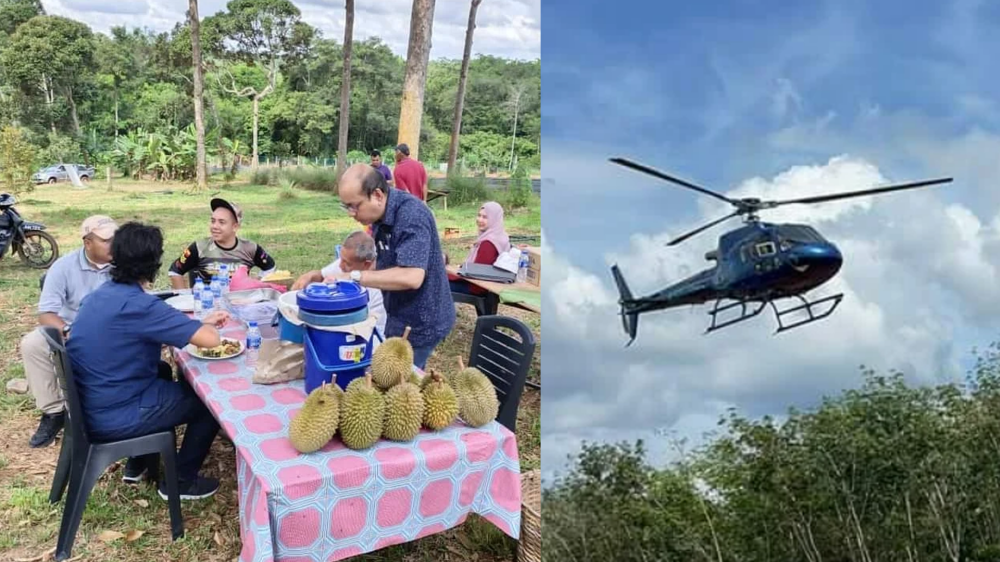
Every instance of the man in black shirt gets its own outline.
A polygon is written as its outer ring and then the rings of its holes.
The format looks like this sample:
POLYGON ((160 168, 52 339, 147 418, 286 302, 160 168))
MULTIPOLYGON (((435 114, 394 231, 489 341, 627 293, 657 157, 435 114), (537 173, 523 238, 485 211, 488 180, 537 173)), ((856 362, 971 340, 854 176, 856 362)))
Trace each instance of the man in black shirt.
POLYGON ((252 241, 238 238, 237 232, 242 222, 242 211, 238 206, 220 198, 213 198, 211 202, 212 213, 210 231, 211 237, 192 242, 181 256, 173 262, 169 270, 171 284, 174 289, 188 288, 187 274, 192 271, 206 283, 210 283, 213 275, 218 274, 220 265, 227 264, 229 276, 241 265, 246 265, 248 269, 259 268, 263 277, 277 268, 274 259, 259 245, 252 241))

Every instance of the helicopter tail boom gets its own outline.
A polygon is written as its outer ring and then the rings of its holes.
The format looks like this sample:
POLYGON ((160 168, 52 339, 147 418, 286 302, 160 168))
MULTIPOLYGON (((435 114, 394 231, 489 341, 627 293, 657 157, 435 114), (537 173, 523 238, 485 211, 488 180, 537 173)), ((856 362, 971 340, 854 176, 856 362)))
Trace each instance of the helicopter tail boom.
POLYGON ((637 332, 638 316, 639 312, 634 312, 633 306, 634 298, 628 286, 617 265, 612 266, 612 272, 620 294, 621 313, 624 331, 629 335, 630 339, 626 347, 630 346, 634 342, 637 332))

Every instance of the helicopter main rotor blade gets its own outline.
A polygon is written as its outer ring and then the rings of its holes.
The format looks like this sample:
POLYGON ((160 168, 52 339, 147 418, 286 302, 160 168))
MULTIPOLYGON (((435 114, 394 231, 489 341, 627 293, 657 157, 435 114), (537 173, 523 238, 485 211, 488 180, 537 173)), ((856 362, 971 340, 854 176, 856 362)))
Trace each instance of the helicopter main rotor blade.
POLYGON ((929 180, 889 186, 864 190, 824 195, 797 199, 768 202, 765 206, 770 207, 782 205, 797 203, 809 204, 818 203, 847 198, 915 188, 952 182, 954 178, 940 178, 942 179, 929 180))
POLYGON ((669 242, 667 245, 672 246, 676 245, 691 237, 717 225, 723 222, 739 215, 742 212, 738 210, 728 215, 689 232, 669 242))
POLYGON ((611 162, 640 171, 661 179, 672 182, 735 205, 739 203, 721 194, 678 178, 673 177, 650 167, 634 162, 624 158, 616 157, 610 159, 611 162))

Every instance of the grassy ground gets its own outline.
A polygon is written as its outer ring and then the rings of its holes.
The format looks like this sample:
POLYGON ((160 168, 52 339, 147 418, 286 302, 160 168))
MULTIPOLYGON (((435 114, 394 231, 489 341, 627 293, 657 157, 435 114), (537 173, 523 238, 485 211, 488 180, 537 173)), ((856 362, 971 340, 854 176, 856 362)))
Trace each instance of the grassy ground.
MULTIPOLYGON (((82 191, 65 184, 41 187, 19 197, 18 210, 28 219, 44 222, 59 242, 62 255, 79 246, 79 225, 86 216, 106 213, 120 222, 136 220, 160 225, 166 238, 163 271, 155 287, 167 288, 166 268, 193 239, 208 235, 211 196, 229 197, 243 206, 245 223, 239 235, 258 241, 274 256, 279 267, 297 274, 329 263, 334 245, 359 226, 339 206, 335 196, 316 192, 213 182, 208 192, 190 195, 188 185, 117 182, 110 193, 102 182, 82 191)), ((149 483, 135 488, 120 481, 121 464, 111 467, 91 494, 72 554, 82 560, 143 561, 157 559, 184 561, 233 560, 239 556, 240 544, 234 449, 228 441, 217 438, 204 470, 222 481, 220 492, 208 501, 183 503, 186 537, 179 541, 170 541, 167 507, 149 483)), ((61 439, 45 449, 30 449, 26 443, 37 426, 39 414, 30 395, 14 395, 0 390, 0 419, 5 429, 0 433, 0 560, 37 560, 55 547, 63 504, 49 505, 47 498, 61 439)), ((404 545, 395 546, 358 558, 364 561, 512 560, 516 545, 485 520, 472 516, 459 528, 404 545)), ((21 336, 33 326, 40 271, 30 269, 8 254, 0 263, 0 384, 24 375, 18 348, 21 336)), ((523 471, 540 466, 540 392, 526 387, 519 412, 518 441, 523 471)), ((456 329, 429 360, 428 367, 452 371, 456 356, 467 357, 476 315, 470 306, 459 305, 456 329)), ((458 227, 462 236, 445 241, 445 249, 455 261, 464 258, 475 231, 476 206, 441 208, 433 202, 439 229, 458 227)), ((529 209, 521 209, 507 216, 508 232, 537 245, 540 234, 540 203, 536 197, 529 209)), ((501 305, 500 313, 517 317, 527 323, 540 339, 540 316, 501 305)), ((540 342, 529 378, 540 382, 540 342)))

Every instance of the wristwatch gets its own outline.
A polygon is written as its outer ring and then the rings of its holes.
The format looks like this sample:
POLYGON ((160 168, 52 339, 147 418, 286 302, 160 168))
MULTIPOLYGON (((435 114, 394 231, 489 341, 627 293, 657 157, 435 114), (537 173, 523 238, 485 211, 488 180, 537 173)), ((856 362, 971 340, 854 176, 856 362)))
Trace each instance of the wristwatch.
POLYGON ((350 272, 350 276, 351 280, 360 283, 361 279, 361 271, 357 270, 354 270, 350 272))
POLYGON ((64 338, 69 334, 71 327, 69 323, 65 324, 64 325, 61 330, 61 333, 64 338))

